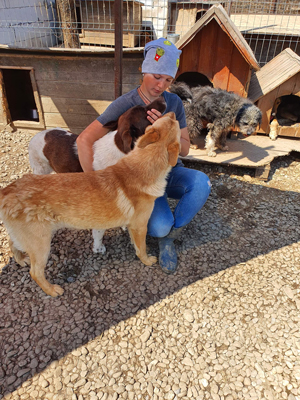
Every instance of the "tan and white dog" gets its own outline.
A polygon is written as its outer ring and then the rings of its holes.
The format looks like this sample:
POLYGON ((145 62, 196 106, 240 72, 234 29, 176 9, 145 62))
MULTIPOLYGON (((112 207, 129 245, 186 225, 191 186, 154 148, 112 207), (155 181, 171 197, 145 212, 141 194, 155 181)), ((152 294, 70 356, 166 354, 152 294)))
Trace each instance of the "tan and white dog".
MULTIPOLYGON (((111 130, 105 136, 95 142, 93 148, 93 170, 101 170, 116 163, 120 159, 130 152, 134 147, 136 140, 145 133, 145 128, 151 124, 147 117, 147 111, 153 108, 163 113, 167 107, 163 97, 160 97, 148 105, 143 106, 139 105, 132 107, 120 116, 118 120, 107 123, 103 126, 111 130)), ((38 174, 50 174, 51 172, 62 173, 83 172, 78 156, 76 140, 79 136, 64 129, 57 128, 45 130, 36 134, 30 141, 28 150, 30 163, 33 173, 38 174)), ((94 239, 93 252, 98 253, 105 254, 106 248, 103 242, 103 237, 106 230, 93 230, 92 234, 94 239)))
POLYGON ((146 128, 145 134, 139 138, 133 151, 113 165, 103 170, 86 173, 73 173, 42 175, 26 175, 0 191, 0 217, 3 221, 10 236, 10 247, 16 261, 22 266, 30 261, 31 267, 30 272, 31 276, 44 292, 54 297, 63 293, 61 286, 51 284, 46 280, 44 272, 49 254, 52 234, 57 230, 65 227, 79 229, 107 229, 122 226, 127 226, 138 257, 146 265, 151 265, 156 262, 156 257, 148 256, 146 252, 146 242, 147 224, 153 209, 155 199, 163 195, 165 190, 167 174, 176 163, 180 149, 180 129, 174 113, 170 112, 155 121, 153 125, 146 128))

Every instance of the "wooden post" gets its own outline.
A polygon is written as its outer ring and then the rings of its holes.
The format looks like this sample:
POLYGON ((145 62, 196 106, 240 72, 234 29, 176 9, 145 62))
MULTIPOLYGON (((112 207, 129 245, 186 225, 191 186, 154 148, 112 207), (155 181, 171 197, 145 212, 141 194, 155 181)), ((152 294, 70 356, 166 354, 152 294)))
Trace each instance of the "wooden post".
POLYGON ((123 0, 115 0, 114 4, 115 20, 115 54, 114 61, 115 83, 115 99, 122 95, 122 66, 123 44, 123 0))
POLYGON ((230 17, 231 13, 232 4, 233 0, 229 0, 229 3, 227 12, 229 17, 230 17))
POLYGON ((62 29, 63 36, 64 40, 64 44, 65 48, 81 48, 77 27, 77 23, 75 7, 75 0, 56 0, 57 7, 59 12, 59 17, 62 29))
POLYGON ((3 122, 5 126, 11 123, 13 121, 12 120, 7 99, 6 94, 3 76, 1 69, 0 70, 0 102, 2 106, 3 112, 3 122))

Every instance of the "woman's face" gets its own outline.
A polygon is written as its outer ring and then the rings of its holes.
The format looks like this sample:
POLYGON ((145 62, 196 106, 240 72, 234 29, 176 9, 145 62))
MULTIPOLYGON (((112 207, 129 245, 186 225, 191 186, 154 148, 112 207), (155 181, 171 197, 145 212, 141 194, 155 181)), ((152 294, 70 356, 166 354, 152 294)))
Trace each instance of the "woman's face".
POLYGON ((156 74, 145 73, 144 76, 143 81, 143 85, 146 89, 149 94, 153 97, 158 97, 170 86, 173 81, 172 77, 168 75, 156 74))

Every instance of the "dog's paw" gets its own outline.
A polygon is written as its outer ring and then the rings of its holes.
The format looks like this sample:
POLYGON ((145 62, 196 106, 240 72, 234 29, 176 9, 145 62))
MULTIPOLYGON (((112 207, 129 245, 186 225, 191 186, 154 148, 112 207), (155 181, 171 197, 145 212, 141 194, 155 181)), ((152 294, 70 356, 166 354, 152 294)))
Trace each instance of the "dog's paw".
POLYGON ((51 295, 49 296, 56 297, 61 295, 64 293, 64 289, 61 286, 54 284, 48 289, 47 288, 46 294, 51 295))
POLYGON ((157 261, 157 257, 153 256, 147 256, 147 258, 144 258, 140 260, 145 264, 145 265, 150 266, 156 263, 157 261))
POLYGON ((217 153, 215 151, 211 151, 206 154, 210 157, 216 157, 217 153))
POLYGON ((190 148, 195 150, 199 149, 199 146, 196 144, 192 144, 191 142, 190 147, 190 148))
POLYGON ((97 246, 94 244, 93 248, 93 252, 95 253, 99 253, 104 255, 106 252, 106 248, 104 244, 103 243, 97 246))
POLYGON ((26 257, 20 258, 17 260, 16 260, 17 262, 21 267, 30 266, 30 258, 28 256, 24 256, 26 257))
POLYGON ((275 141, 277 139, 278 135, 277 133, 270 133, 269 136, 271 140, 275 141))

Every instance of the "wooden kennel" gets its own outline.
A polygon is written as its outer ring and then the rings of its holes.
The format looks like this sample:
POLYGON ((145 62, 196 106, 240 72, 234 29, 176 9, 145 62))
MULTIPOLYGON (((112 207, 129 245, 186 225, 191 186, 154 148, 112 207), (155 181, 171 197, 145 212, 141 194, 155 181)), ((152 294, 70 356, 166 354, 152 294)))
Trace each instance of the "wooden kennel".
MULTIPOLYGON (((251 80, 248 96, 261 110, 263 115, 261 126, 258 133, 270 134, 270 124, 272 120, 276 115, 277 102, 285 96, 300 96, 300 57, 289 48, 284 50, 278 55, 254 74, 251 80)), ((279 125, 277 134, 283 136, 296 137, 300 137, 300 122, 293 121, 297 123, 286 125, 279 125)), ((298 98, 294 100, 300 101, 298 98)))
MULTIPOLYGON (((115 42, 115 27, 114 0, 108 0, 100 1, 89 0, 84 3, 80 0, 76 0, 76 14, 80 24, 79 40, 82 45, 88 44, 101 45, 107 45, 114 46, 115 42)), ((134 47, 139 44, 140 31, 142 28, 142 9, 143 3, 139 1, 127 0, 123 6, 123 47, 134 47)))
POLYGON ((192 2, 183 1, 169 2, 169 12, 170 28, 169 33, 179 34, 181 36, 188 32, 198 20, 214 5, 220 4, 220 3, 224 6, 226 2, 222 2, 214 0, 205 0, 205 2, 202 0, 195 0, 192 2))
POLYGON ((259 66, 251 49, 224 9, 221 5, 213 5, 175 45, 182 51, 181 60, 178 72, 176 77, 178 81, 184 81, 190 85, 204 84, 200 79, 203 75, 211 85, 215 87, 234 92, 244 97, 247 97, 252 70, 258 70, 259 66), (197 75, 199 78, 199 82, 197 82, 197 75))
MULTIPOLYGON (((99 51, 94 51, 71 49, 35 50, 28 51, 20 49, 0 48, 0 131, 8 125, 13 129, 21 128, 37 131, 44 129, 59 127, 66 128, 75 133, 79 133, 98 117, 114 99, 114 49, 99 51)), ((139 85, 141 76, 138 70, 143 60, 143 54, 140 49, 124 49, 123 60, 123 93, 127 92, 139 85)))

